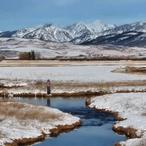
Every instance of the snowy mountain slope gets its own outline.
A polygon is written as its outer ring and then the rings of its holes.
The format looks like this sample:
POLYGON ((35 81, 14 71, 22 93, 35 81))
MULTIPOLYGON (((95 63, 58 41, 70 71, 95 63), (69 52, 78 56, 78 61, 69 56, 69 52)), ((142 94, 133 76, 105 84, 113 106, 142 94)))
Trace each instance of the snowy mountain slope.
POLYGON ((0 32, 0 37, 11 37, 17 33, 17 31, 7 31, 3 32, 0 32))
POLYGON ((65 30, 61 28, 55 27, 57 26, 50 24, 46 24, 48 25, 43 25, 42 27, 38 28, 33 31, 29 33, 25 34, 23 38, 31 39, 35 38, 33 39, 38 39, 46 41, 61 42, 67 42, 71 40, 72 38, 72 36, 65 30))
POLYGON ((32 28, 26 28, 15 31, 17 32, 11 35, 14 37, 23 38, 25 35, 32 32, 36 29, 38 28, 36 27, 32 28))
POLYGON ((45 41, 60 42, 69 42, 80 43, 85 41, 90 40, 97 37, 101 33, 106 30, 113 28, 113 26, 111 25, 107 25, 101 22, 97 21, 96 22, 85 24, 87 23, 77 23, 64 28, 61 28, 51 24, 44 25, 37 27, 31 28, 27 28, 20 30, 5 32, 0 33, 0 37, 13 37, 31 39, 37 39, 45 41))
POLYGON ((146 58, 146 48, 131 47, 112 45, 90 45, 84 46, 86 45, 75 45, 71 43, 64 43, 48 42, 35 39, 31 39, 11 38, 0 38, 0 55, 5 56, 5 58, 10 59, 18 58, 20 52, 29 52, 33 50, 37 53, 39 53, 41 59, 74 59, 87 60, 106 59, 141 59, 146 58))
POLYGON ((87 26, 86 24, 82 23, 78 23, 74 24, 65 28, 67 29, 65 30, 69 30, 67 31, 72 35, 73 39, 71 41, 75 43, 80 43, 85 41, 89 39, 90 39, 91 36, 94 35, 87 26))
POLYGON ((2 32, 0 33, 0 37, 6 37, 32 39, 37 39, 49 42, 56 42, 58 43, 71 42, 74 44, 92 45, 109 44, 118 45, 131 46, 142 47, 146 47, 146 21, 142 22, 137 22, 129 24, 121 25, 120 26, 112 25, 105 24, 99 21, 96 21, 92 23, 87 23, 79 22, 63 28, 55 26, 56 25, 48 24, 32 28, 27 28, 19 30, 2 32))
POLYGON ((81 43, 85 45, 89 45, 93 44, 91 45, 107 44, 121 45, 128 46, 133 46, 146 47, 146 33, 134 31, 129 31, 119 34, 112 34, 96 37, 98 38, 88 41, 81 43))
POLYGON ((102 31, 103 32, 107 30, 111 29, 115 27, 114 25, 108 25, 103 23, 99 21, 96 21, 92 23, 84 23, 82 22, 73 24, 73 25, 67 27, 66 29, 71 33, 73 37, 72 42, 76 44, 79 44, 88 40, 91 40, 97 37, 98 36, 102 35, 102 31))
POLYGON ((146 21, 143 22, 141 21, 133 23, 130 24, 126 24, 118 26, 113 29, 111 29, 105 32, 108 34, 119 34, 124 33, 129 31, 133 31, 142 32, 146 33, 146 21))
POLYGON ((145 21, 143 22, 138 22, 130 24, 127 24, 115 27, 115 28, 107 30, 102 33, 104 35, 99 36, 94 39, 88 41, 88 40, 82 43, 82 44, 86 45, 90 45, 107 44, 121 45, 132 46, 146 47, 146 23, 145 21))

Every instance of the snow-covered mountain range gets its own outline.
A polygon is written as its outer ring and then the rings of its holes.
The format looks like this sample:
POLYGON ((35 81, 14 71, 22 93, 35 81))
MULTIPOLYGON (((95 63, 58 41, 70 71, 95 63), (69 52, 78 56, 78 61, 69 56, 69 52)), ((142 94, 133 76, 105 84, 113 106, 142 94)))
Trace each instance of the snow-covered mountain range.
POLYGON ((91 45, 108 44, 118 45, 135 46, 146 47, 146 21, 142 22, 138 22, 119 26, 113 25, 105 24, 99 21, 96 21, 92 23, 84 23, 82 22, 78 23, 65 27, 59 27, 57 26, 52 24, 48 24, 36 27, 31 28, 27 28, 13 31, 0 32, 0 37, 9 37, 18 38, 33 39, 37 39, 49 42, 55 42, 60 43, 67 42, 71 42, 75 44, 91 45))
POLYGON ((10 31, 2 32, 0 33, 0 37, 13 37, 20 38, 33 39, 37 39, 45 41, 58 42, 67 42, 82 43, 88 40, 90 40, 94 39, 98 36, 104 31, 108 30, 115 27, 112 25, 108 25, 103 23, 99 21, 96 21, 92 23, 85 23, 81 22, 73 24, 69 26, 62 28, 52 24, 47 24, 40 26, 32 28, 27 28, 14 31, 10 31))
POLYGON ((115 28, 107 30, 101 33, 103 34, 99 36, 94 39, 85 41, 82 44, 86 45, 91 44, 89 45, 108 44, 120 45, 129 46, 133 46, 146 47, 146 21, 142 22, 139 22, 128 24, 123 25, 114 27, 115 28))

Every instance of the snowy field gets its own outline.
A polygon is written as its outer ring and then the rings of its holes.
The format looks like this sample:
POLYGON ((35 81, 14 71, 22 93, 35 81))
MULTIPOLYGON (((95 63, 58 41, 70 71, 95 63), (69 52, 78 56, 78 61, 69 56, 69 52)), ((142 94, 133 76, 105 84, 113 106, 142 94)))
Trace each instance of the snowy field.
POLYGON ((26 143, 30 141, 32 142, 34 139, 34 142, 38 141, 40 137, 41 137, 45 138, 45 134, 49 136, 51 134, 51 130, 55 128, 59 130, 58 126, 62 127, 66 126, 71 129, 79 125, 80 118, 74 117, 69 114, 64 113, 56 109, 51 108, 47 107, 35 106, 27 104, 23 104, 11 102, 0 102, 0 146, 4 146, 7 143, 12 144, 10 143, 21 145, 19 142, 24 141, 22 142, 26 143))
POLYGON ((45 58, 49 59, 56 58, 68 59, 73 58, 79 58, 84 59, 89 58, 87 59, 98 58, 104 58, 104 57, 121 59, 130 58, 145 58, 146 56, 146 48, 131 47, 108 45, 85 46, 81 45, 74 45, 70 43, 59 43, 47 42, 38 40, 11 38, 0 38, 0 55, 3 55, 7 58, 18 58, 19 54, 19 52, 28 52, 32 50, 36 51, 34 52, 39 52, 41 56, 41 58, 45 58))
POLYGON ((140 138, 136 138, 128 140, 125 142, 121 142, 121 145, 124 146, 145 146, 146 144, 146 93, 118 93, 116 94, 112 94, 108 95, 100 96, 97 97, 92 99, 91 102, 90 106, 91 108, 95 108, 99 110, 105 110, 113 112, 118 112, 120 117, 124 118, 125 120, 118 122, 117 123, 114 127, 117 129, 122 127, 126 129, 127 128, 137 129, 136 134, 135 132, 136 137, 142 137, 140 138))
POLYGON ((107 82, 116 81, 114 82, 123 81, 142 80, 146 80, 146 76, 144 75, 126 74, 120 73, 116 73, 110 72, 113 70, 117 68, 117 66, 76 66, 68 67, 70 66, 65 66, 63 67, 8 67, 0 68, 0 79, 15 79, 34 80, 42 80, 47 81, 45 80, 49 79, 53 81, 64 81, 68 82, 72 81, 77 82, 107 82))

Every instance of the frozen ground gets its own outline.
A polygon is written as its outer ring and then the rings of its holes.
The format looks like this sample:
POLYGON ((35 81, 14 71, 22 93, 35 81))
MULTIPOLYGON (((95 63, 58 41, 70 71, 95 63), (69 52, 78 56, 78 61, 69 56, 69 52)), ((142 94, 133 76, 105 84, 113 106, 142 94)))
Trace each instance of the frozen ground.
MULTIPOLYGON (((119 65, 108 66, 106 65, 102 66, 96 65, 89 66, 77 66, 43 67, 0 67, 0 78, 3 85, 9 87, 3 89, 11 93, 20 93, 29 92, 33 93, 40 92, 46 92, 46 83, 44 89, 38 87, 41 85, 42 87, 42 81, 46 81, 47 79, 51 79, 52 83, 54 83, 58 86, 51 91, 54 92, 70 92, 68 93, 74 92, 85 91, 89 90, 95 91, 103 89, 102 84, 99 88, 98 84, 102 83, 107 84, 107 89, 108 89, 114 92, 123 90, 127 91, 131 90, 131 92, 137 90, 145 93, 120 93, 102 96, 95 98, 91 101, 91 107, 95 107, 98 109, 105 109, 109 110, 113 112, 118 112, 121 117, 126 118, 126 120, 119 122, 115 125, 115 128, 123 127, 126 128, 130 127, 138 130, 136 133, 136 137, 143 137, 139 139, 131 139, 125 142, 120 143, 123 146, 145 146, 146 136, 146 103, 146 92, 145 94, 146 88, 145 84, 146 76, 144 75, 117 73, 111 72, 121 66, 119 65), (30 84, 41 80, 40 84, 36 87, 30 84), (109 82, 112 82, 111 87, 109 89, 109 82), (128 82, 124 85, 120 84, 124 82, 128 82), (74 88, 77 82, 79 85, 74 88), (144 145, 139 145, 139 143, 144 143, 144 145), (112 87, 112 84, 114 84, 114 87, 112 87), (18 88, 14 87, 18 85, 18 88)), ((2 128, 0 125, 0 128, 5 132, 1 133, 0 131, 0 137, 4 137, 9 134, 6 133, 7 129, 2 129, 3 126, 8 127, 12 126, 13 127, 16 119, 10 117, 10 121, 9 118, 0 121, 2 124, 2 128), (6 122, 6 126, 4 125, 6 122)), ((21 128, 25 128, 26 127, 21 127, 23 122, 19 122, 17 126, 21 128)), ((39 125, 43 125, 44 123, 37 123, 33 126, 39 125)), ((18 132, 19 136, 19 130, 14 127, 14 131, 18 132)), ((28 131, 31 137, 32 132, 28 131)), ((14 138, 13 137, 10 133, 10 137, 14 138)), ((22 132, 23 135, 27 134, 22 132)), ((34 120, 33 122, 29 122, 34 124, 34 120)))
POLYGON ((2 146, 6 144, 7 143, 12 143, 17 144, 22 141, 27 143, 31 139, 36 139, 34 142, 39 140, 39 137, 45 137, 45 134, 49 135, 51 134, 51 130, 60 126, 60 127, 67 126, 71 128, 75 127, 74 123, 75 124, 78 125, 79 123, 79 118, 74 117, 68 114, 66 114, 56 109, 51 108, 47 107, 36 106, 11 102, 0 102, 0 146, 2 146))
MULTIPOLYGON (((81 86, 77 85, 79 84, 74 84, 73 86, 70 84, 64 85, 60 83, 60 85, 53 85, 53 87, 51 89, 52 96, 62 96, 68 97, 71 95, 75 97, 76 96, 83 95, 85 96, 90 93, 90 95, 96 95, 99 93, 111 93, 128 92, 146 92, 146 86, 144 85, 133 85, 132 87, 132 84, 127 86, 123 86, 117 85, 119 84, 113 86, 112 84, 107 86, 105 85, 101 86, 97 84, 98 85, 92 85, 92 83, 90 83, 87 87, 85 84, 85 87, 81 86)), ((42 84, 44 85, 38 87, 32 84, 28 84, 27 86, 16 86, 15 83, 13 84, 7 84, 5 87, 0 89, 0 93, 2 97, 6 97, 8 95, 10 98, 14 96, 14 95, 19 97, 20 95, 27 96, 27 95, 32 96, 30 95, 37 97, 43 97, 47 96, 46 93, 46 85, 42 84)), ((25 85, 24 83, 20 85, 25 85)), ((140 82, 141 84, 141 81, 140 82)))
POLYGON ((60 81, 68 82, 66 81, 75 82, 107 82, 116 81, 114 82, 122 81, 141 80, 145 80, 146 78, 146 76, 144 75, 127 74, 119 73, 115 73, 111 72, 113 70, 118 67, 116 66, 74 66, 70 67, 69 66, 65 67, 8 67, 0 68, 0 79, 12 79, 17 80, 15 79, 34 80, 42 80, 47 81, 45 80, 49 79, 53 81, 60 81))
MULTIPOLYGON (((125 128, 130 128, 138 130, 135 133, 136 136, 134 137, 140 137, 142 138, 138 138, 130 139, 125 142, 123 142, 119 143, 123 146, 145 146, 146 144, 146 93, 119 93, 117 94, 112 94, 101 96, 94 98, 91 100, 91 104, 89 105, 91 108, 95 108, 99 110, 105 110, 119 113, 119 116, 125 119, 125 120, 115 123, 117 124, 113 127, 116 129, 120 129, 121 127, 127 129, 125 128)), ((128 134, 128 131, 127 132, 128 134)))
POLYGON ((106 59, 107 58, 111 59, 118 58, 116 59, 139 58, 145 58, 146 56, 146 48, 128 47, 109 45, 88 46, 74 45, 70 43, 61 43, 46 42, 38 40, 34 40, 10 38, 0 38, 0 54, 5 56, 7 58, 18 58, 19 52, 28 52, 32 50, 41 54, 41 58, 54 59, 52 58, 60 59, 58 58, 67 59, 72 59, 70 58, 79 59, 98 59, 102 58, 106 59))

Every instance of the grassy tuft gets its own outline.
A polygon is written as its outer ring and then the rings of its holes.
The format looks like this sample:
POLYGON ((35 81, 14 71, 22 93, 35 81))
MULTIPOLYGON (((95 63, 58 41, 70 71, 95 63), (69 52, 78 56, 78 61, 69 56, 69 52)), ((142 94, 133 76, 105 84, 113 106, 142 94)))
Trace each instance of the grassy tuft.
POLYGON ((11 117, 15 117, 16 119, 23 120, 37 120, 41 122, 46 122, 52 120, 58 119, 62 116, 61 115, 56 113, 52 113, 51 110, 46 110, 42 107, 38 107, 30 105, 17 103, 13 102, 0 102, 0 115, 6 117, 4 118, 11 117))

